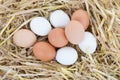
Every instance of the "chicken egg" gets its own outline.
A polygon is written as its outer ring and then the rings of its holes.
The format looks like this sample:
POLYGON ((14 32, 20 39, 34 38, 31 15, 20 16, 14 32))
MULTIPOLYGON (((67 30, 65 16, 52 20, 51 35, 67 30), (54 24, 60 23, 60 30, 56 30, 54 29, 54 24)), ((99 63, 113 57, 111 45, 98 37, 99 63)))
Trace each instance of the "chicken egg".
POLYGON ((79 44, 83 39, 85 31, 83 25, 80 24, 80 22, 73 20, 72 21, 71 20, 65 28, 65 33, 68 40, 69 41, 73 44, 79 44))
POLYGON ((49 61, 55 58, 56 52, 55 48, 48 43, 43 41, 39 42, 37 42, 33 47, 33 51, 34 55, 36 58, 41 60, 42 61, 49 61))
POLYGON ((30 27, 33 32, 39 36, 44 36, 48 35, 49 32, 52 28, 50 24, 47 19, 46 19, 43 17, 36 17, 32 19, 30 23, 30 27))
POLYGON ((53 31, 52 29, 48 35, 48 39, 51 44, 56 47, 62 47, 68 44, 68 41, 65 35, 65 33, 64 29, 60 28, 54 28, 53 31))
POLYGON ((81 9, 82 10, 77 10, 72 14, 71 18, 72 20, 76 20, 80 22, 84 27, 85 31, 88 27, 89 25, 89 17, 87 12, 86 11, 81 9))
POLYGON ((57 52, 56 57, 57 62, 59 62, 61 64, 66 65, 70 65, 74 64, 77 60, 78 58, 78 54, 76 50, 74 48, 70 47, 64 47, 60 48, 57 52))
POLYGON ((83 51, 85 53, 91 54, 95 52, 97 47, 97 43, 96 39, 93 35, 93 34, 89 32, 85 32, 85 36, 82 42, 79 44, 78 45, 82 52, 83 51))
POLYGON ((63 28, 67 25, 70 20, 69 16, 62 10, 57 10, 53 12, 50 14, 50 21, 54 28, 55 27, 59 27, 63 28))
POLYGON ((16 32, 15 33, 13 36, 13 42, 18 46, 27 48, 32 46, 36 41, 36 39, 37 39, 35 35, 32 31, 25 29, 21 29, 16 32))

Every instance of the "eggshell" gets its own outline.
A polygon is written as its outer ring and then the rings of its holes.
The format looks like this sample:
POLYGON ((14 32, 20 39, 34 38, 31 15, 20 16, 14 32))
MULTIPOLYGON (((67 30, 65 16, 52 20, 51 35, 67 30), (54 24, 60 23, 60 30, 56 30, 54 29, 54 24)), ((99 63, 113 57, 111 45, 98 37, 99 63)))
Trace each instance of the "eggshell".
POLYGON ((48 43, 43 41, 39 42, 38 42, 34 45, 33 50, 34 55, 36 58, 41 60, 42 61, 49 61, 53 59, 54 59, 55 55, 56 55, 56 51, 55 48, 48 43))
POLYGON ((52 28, 50 24, 47 19, 46 19, 43 17, 36 17, 32 19, 30 23, 30 27, 32 31, 36 34, 40 36, 44 36, 48 35, 49 32, 52 28))
POLYGON ((83 51, 85 53, 91 54, 95 52, 97 47, 97 43, 96 38, 92 35, 93 34, 89 32, 85 32, 85 36, 82 42, 78 45, 82 52, 83 51))
POLYGON ((51 24, 55 27, 59 27, 63 28, 67 25, 70 20, 69 16, 62 10, 57 10, 55 11, 50 14, 50 20, 51 24))
POLYGON ((89 18, 88 13, 84 10, 77 10, 72 14, 71 18, 72 20, 76 20, 80 22, 84 27, 85 31, 88 27, 89 25, 89 18))
POLYGON ((52 30, 51 30, 49 34, 48 35, 48 39, 51 44, 56 47, 62 47, 68 44, 68 41, 65 35, 65 33, 64 29, 60 28, 56 28, 52 30))
POLYGON ((84 34, 85 33, 83 25, 82 25, 77 21, 72 20, 72 22, 71 20, 67 26, 66 25, 65 32, 66 36, 68 40, 69 41, 73 44, 78 44, 83 40, 84 34))
POLYGON ((73 48, 71 47, 62 47, 64 48, 60 48, 57 52, 56 56, 56 60, 60 63, 64 65, 71 65, 75 63, 77 61, 78 57, 77 51, 73 48))
POLYGON ((13 42, 18 46, 27 48, 32 46, 35 42, 37 38, 36 37, 34 33, 29 30, 25 29, 21 29, 17 31, 13 36, 13 42))

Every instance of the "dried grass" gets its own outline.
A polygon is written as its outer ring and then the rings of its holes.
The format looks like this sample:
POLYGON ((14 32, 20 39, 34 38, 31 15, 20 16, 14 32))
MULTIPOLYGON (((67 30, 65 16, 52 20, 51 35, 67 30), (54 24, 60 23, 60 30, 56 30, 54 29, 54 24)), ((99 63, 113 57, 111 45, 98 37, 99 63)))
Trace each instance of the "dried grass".
MULTIPOLYGON (((120 80, 120 0, 0 0, 0 80, 120 80), (85 9, 88 13, 90 17, 90 26, 88 30, 94 34, 97 39, 98 45, 97 50, 93 55, 89 55, 81 53, 77 46, 74 46, 77 50, 79 54, 79 58, 77 62, 74 65, 70 66, 65 66, 61 65, 55 61, 47 62, 42 62, 38 60, 35 59, 32 53, 32 47, 28 49, 18 47, 12 43, 12 36, 15 32, 21 28, 28 28, 29 30, 29 23, 32 18, 36 16, 43 16, 47 18, 48 18, 51 11, 58 9, 62 9, 70 15, 70 17, 74 10, 81 9, 85 9)), ((48 38, 46 37, 41 37, 43 38, 38 38, 39 42, 41 40, 45 40, 48 38)), ((69 45, 72 46, 74 45, 69 45)))

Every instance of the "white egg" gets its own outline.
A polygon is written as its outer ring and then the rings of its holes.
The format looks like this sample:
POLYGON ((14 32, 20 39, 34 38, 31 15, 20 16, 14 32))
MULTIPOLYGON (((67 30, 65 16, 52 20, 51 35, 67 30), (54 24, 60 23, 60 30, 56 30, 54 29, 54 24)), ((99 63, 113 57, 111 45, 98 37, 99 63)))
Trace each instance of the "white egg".
POLYGON ((83 41, 79 44, 78 45, 82 52, 83 51, 85 53, 91 54, 95 52, 97 47, 97 43, 96 39, 93 35, 93 34, 89 32, 85 32, 85 35, 83 41))
POLYGON ((37 18, 33 18, 30 23, 30 27, 32 31, 36 34, 40 36, 44 36, 48 35, 48 34, 52 28, 48 20, 43 17, 35 17, 37 18))
POLYGON ((56 57, 57 62, 58 62, 64 65, 70 65, 74 64, 77 60, 78 58, 78 54, 76 50, 74 48, 70 47, 62 47, 64 48, 60 48, 57 52, 56 57))
POLYGON ((68 23, 69 21, 70 23, 70 19, 68 15, 62 10, 57 10, 53 12, 52 12, 50 16, 50 20, 51 24, 55 27, 59 27, 64 28, 68 23))

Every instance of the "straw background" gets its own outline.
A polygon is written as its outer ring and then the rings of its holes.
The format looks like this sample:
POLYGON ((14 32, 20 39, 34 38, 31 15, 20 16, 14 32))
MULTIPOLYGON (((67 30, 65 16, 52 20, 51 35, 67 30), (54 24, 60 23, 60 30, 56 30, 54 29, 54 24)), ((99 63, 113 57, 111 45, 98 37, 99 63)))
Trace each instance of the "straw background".
MULTIPOLYGON (((120 0, 0 0, 0 80, 120 80, 120 0), (90 17, 90 25, 88 31, 92 32, 97 39, 98 46, 96 52, 92 55, 88 55, 83 53, 79 50, 77 46, 69 44, 69 46, 76 48, 79 54, 79 58, 77 62, 74 65, 70 66, 65 66, 61 65, 55 61, 54 60, 50 62, 42 62, 38 60, 35 59, 32 52, 32 47, 27 49, 18 47, 17 46, 13 44, 12 39, 13 34, 18 30, 22 28, 26 28, 29 29, 29 23, 32 18, 38 16, 43 16, 47 18, 48 19, 51 12, 57 9, 61 9, 63 10, 71 16, 71 15, 75 10, 79 9, 83 9, 87 11, 90 17)), ((43 37, 38 37, 38 41, 45 40, 47 40, 47 36, 43 37)))

